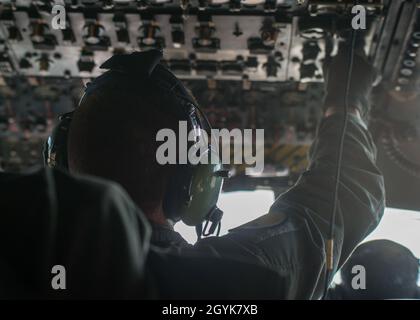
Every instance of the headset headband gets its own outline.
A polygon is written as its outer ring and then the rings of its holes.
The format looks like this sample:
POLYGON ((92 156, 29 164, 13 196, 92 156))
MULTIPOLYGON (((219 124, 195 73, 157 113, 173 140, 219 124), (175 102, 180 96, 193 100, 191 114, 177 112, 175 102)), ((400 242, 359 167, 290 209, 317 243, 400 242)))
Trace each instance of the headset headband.
POLYGON ((205 115, 201 110, 193 97, 186 89, 180 80, 174 76, 172 72, 159 63, 163 56, 161 51, 155 49, 149 51, 126 54, 115 55, 103 63, 100 68, 109 70, 95 79, 86 86, 84 95, 79 103, 82 103, 84 97, 89 95, 100 87, 106 85, 112 84, 113 88, 122 88, 131 87, 136 90, 140 86, 148 88, 143 92, 147 92, 152 100, 158 98, 161 102, 155 104, 159 106, 165 106, 164 112, 169 112, 175 116, 179 121, 184 120, 188 121, 191 129, 198 126, 209 132, 211 127, 205 115), (201 117, 195 116, 197 111, 201 117), (166 107, 171 105, 171 108, 166 107))

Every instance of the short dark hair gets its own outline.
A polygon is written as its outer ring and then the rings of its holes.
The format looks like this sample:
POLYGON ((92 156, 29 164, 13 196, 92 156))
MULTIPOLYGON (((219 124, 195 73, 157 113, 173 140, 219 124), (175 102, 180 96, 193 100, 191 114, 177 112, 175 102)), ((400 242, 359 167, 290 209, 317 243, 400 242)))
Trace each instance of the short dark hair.
POLYGON ((71 171, 98 176, 112 180, 121 184, 145 213, 156 208, 162 201, 164 194, 167 178, 170 174, 170 167, 158 164, 156 160, 156 152, 158 145, 156 134, 161 128, 169 128, 176 130, 179 121, 168 113, 162 112, 155 99, 150 99, 147 92, 135 91, 131 88, 121 88, 117 90, 110 85, 105 85, 86 96, 76 110, 69 130, 68 153, 69 167, 71 171))
POLYGON ((370 241, 360 245, 344 265, 341 270, 343 285, 346 290, 346 296, 350 299, 391 299, 414 298, 417 293, 417 282, 419 267, 419 262, 409 249, 393 241, 383 239, 370 241), (351 285, 353 277, 352 268, 357 265, 362 265, 366 271, 366 290, 354 290, 351 285))

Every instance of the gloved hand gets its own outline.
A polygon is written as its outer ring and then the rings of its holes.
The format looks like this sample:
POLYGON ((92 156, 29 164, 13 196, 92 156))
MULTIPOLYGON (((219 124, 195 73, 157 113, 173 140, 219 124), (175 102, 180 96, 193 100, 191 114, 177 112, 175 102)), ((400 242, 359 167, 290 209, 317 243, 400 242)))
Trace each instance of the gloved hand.
MULTIPOLYGON (((324 64, 325 85, 326 91, 324 102, 325 110, 334 110, 334 112, 343 112, 345 108, 346 98, 346 90, 350 61, 350 53, 351 47, 348 41, 340 44, 338 54, 332 58, 331 62, 324 64)), ((370 109, 370 95, 374 84, 377 78, 377 73, 373 67, 368 61, 362 49, 358 49, 354 51, 353 65, 351 75, 351 82, 348 94, 348 102, 349 112, 359 111, 361 118, 367 121, 370 109)))

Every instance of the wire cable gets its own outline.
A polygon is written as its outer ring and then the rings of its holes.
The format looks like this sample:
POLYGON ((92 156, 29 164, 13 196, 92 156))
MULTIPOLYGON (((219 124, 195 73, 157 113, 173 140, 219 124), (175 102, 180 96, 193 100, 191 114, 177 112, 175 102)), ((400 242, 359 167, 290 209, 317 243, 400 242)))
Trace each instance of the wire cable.
MULTIPOLYGON (((352 28, 351 37, 351 46, 349 52, 349 60, 347 78, 345 90, 345 96, 342 129, 339 142, 339 146, 337 154, 337 163, 335 177, 335 184, 333 193, 332 212, 330 219, 328 239, 326 245, 326 270, 324 292, 323 296, 325 299, 329 287, 330 279, 334 266, 334 246, 335 224, 338 202, 338 196, 340 181, 342 162, 345 138, 348 124, 348 115, 350 107, 349 104, 349 95, 352 77, 352 74, 354 62, 354 55, 356 43, 356 30, 352 28)), ((358 3, 355 0, 355 5, 358 3)))

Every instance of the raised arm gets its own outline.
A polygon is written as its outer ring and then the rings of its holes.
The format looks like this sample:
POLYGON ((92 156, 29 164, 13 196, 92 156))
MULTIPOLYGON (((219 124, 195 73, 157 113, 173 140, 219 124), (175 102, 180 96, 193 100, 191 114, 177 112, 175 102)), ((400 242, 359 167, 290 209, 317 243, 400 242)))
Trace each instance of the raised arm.
MULTIPOLYGON (((320 124, 309 155, 310 164, 295 185, 276 200, 268 214, 235 229, 224 236, 202 239, 194 247, 181 250, 174 256, 158 257, 172 263, 174 275, 165 278, 165 291, 168 297, 177 297, 178 292, 171 289, 171 282, 177 288, 184 282, 181 298, 205 297, 311 299, 321 298, 325 281, 326 267, 326 243, 329 233, 337 166, 337 156, 342 130, 343 112, 346 101, 344 97, 349 63, 348 47, 343 46, 333 60, 326 75, 325 117, 320 124), (182 274, 188 268, 188 280, 196 279, 194 283, 184 281, 182 274), (202 257, 206 258, 205 269, 202 264, 202 257), (225 270, 220 278, 220 269, 225 270), (180 254, 184 260, 177 260, 180 254)), ((337 216, 335 221, 334 254, 334 274, 355 248, 378 224, 384 209, 384 180, 376 165, 376 149, 364 120, 369 112, 369 97, 374 78, 374 70, 362 56, 356 55, 353 62, 352 80, 348 97, 349 115, 345 135, 338 194, 337 216)))

